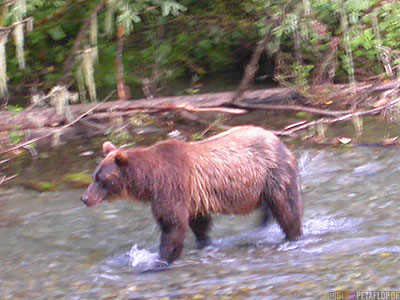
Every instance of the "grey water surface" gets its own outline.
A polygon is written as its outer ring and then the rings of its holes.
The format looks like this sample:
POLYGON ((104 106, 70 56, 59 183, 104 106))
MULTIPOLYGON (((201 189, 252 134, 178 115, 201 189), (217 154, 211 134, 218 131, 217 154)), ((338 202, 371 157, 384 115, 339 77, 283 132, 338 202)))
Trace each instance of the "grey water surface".
MULTIPOLYGON (((160 233, 155 224, 148 205, 122 201, 102 204, 89 209, 78 201, 84 189, 64 189, 52 192, 38 192, 16 186, 0 190, 0 299, 328 299, 329 292, 341 290, 400 290, 400 210, 399 206, 400 174, 400 147, 319 147, 291 146, 299 161, 305 210, 304 221, 304 236, 296 242, 286 242, 276 222, 265 228, 257 227, 260 217, 257 212, 246 217, 228 216, 215 216, 212 234, 214 246, 197 251, 192 233, 187 235, 183 256, 168 271, 139 273, 132 266, 132 259, 147 261, 157 250, 160 233)), ((100 156, 96 153, 89 158, 84 157, 77 159, 82 168, 91 172, 100 156)))

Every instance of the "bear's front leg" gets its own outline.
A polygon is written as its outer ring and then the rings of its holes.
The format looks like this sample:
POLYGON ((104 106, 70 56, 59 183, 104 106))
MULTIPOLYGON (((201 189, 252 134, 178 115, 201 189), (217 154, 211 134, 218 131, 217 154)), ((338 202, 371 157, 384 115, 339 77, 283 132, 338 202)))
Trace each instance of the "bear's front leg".
POLYGON ((161 238, 161 242, 160 246, 159 255, 160 259, 167 262, 167 263, 171 263, 177 259, 178 259, 181 254, 183 249, 183 245, 188 225, 184 223, 173 223, 160 221, 160 226, 162 231, 161 238))

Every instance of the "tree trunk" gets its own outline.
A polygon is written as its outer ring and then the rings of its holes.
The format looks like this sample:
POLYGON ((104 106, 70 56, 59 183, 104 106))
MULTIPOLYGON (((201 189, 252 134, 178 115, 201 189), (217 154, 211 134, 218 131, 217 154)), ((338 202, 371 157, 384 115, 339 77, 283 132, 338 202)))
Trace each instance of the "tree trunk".
POLYGON ((262 53, 265 49, 266 45, 271 38, 273 30, 276 26, 276 21, 274 21, 271 26, 271 27, 262 39, 258 42, 256 47, 248 64, 245 69, 245 71, 239 86, 235 95, 232 100, 232 103, 239 101, 245 91, 249 88, 253 81, 256 73, 259 67, 259 61, 262 53))
POLYGON ((117 91, 118 99, 121 100, 126 100, 130 99, 131 96, 129 87, 126 84, 124 78, 124 70, 122 56, 124 44, 125 25, 120 25, 118 28, 117 37, 117 41, 116 58, 115 62, 116 66, 117 91))

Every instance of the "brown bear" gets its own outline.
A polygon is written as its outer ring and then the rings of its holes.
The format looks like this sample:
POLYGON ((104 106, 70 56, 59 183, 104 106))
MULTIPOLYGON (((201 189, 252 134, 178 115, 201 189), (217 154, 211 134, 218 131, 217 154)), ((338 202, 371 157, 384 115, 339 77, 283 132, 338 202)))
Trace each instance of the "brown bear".
POLYGON ((200 248, 210 244, 208 233, 211 223, 211 213, 246 215, 258 208, 263 208, 266 219, 271 211, 289 240, 295 240, 302 235, 302 225, 303 205, 299 189, 299 179, 296 159, 289 149, 271 132, 259 127, 251 126, 238 126, 199 142, 185 142, 178 140, 167 140, 148 147, 141 148, 119 149, 110 142, 103 143, 103 150, 106 156, 94 172, 92 182, 82 197, 82 201, 88 206, 95 206, 105 199, 126 198, 151 202, 152 212, 162 232, 159 256, 161 260, 171 263, 181 255, 186 231, 190 227, 200 248))

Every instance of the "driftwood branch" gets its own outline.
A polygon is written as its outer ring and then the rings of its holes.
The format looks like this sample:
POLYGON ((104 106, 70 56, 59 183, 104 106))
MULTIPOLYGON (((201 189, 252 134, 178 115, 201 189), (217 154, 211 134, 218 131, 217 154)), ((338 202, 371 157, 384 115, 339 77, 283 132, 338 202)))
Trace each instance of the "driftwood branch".
POLYGON ((0 186, 4 183, 8 181, 13 179, 19 175, 17 174, 13 175, 8 177, 4 175, 4 176, 0 178, 0 186))
POLYGON ((318 115, 333 116, 338 116, 350 113, 352 111, 348 110, 329 110, 310 107, 305 106, 291 105, 277 105, 257 104, 246 104, 245 107, 253 109, 274 110, 289 111, 304 112, 318 115))
POLYGON ((13 159, 11 158, 7 158, 9 159, 5 159, 0 161, 0 165, 8 162, 13 159))
POLYGON ((248 111, 243 109, 233 108, 218 107, 212 108, 197 108, 186 105, 184 106, 153 106, 150 108, 143 106, 144 107, 137 106, 126 110, 120 111, 120 110, 109 112, 101 112, 88 116, 87 115, 87 119, 94 120, 105 120, 118 117, 128 117, 134 115, 137 111, 154 112, 174 111, 173 110, 184 112, 193 113, 216 113, 237 115, 241 115, 247 113, 248 111))
POLYGON ((231 126, 217 123, 216 121, 212 122, 209 120, 204 119, 198 116, 187 111, 180 111, 179 113, 182 118, 184 118, 189 121, 192 122, 196 123, 202 126, 206 126, 207 128, 211 125, 215 127, 216 128, 223 130, 227 130, 227 129, 231 128, 231 126))
POLYGON ((0 152, 0 155, 16 150, 20 148, 25 147, 40 140, 58 133, 80 121, 83 118, 91 113, 102 105, 108 100, 109 100, 114 93, 116 91, 114 91, 108 95, 104 100, 96 105, 91 109, 81 115, 73 121, 59 128, 53 130, 49 133, 44 135, 37 138, 32 139, 28 141, 17 144, 17 145, 0 152))
MULTIPOLYGON (((174 105, 167 105, 153 106, 149 109, 153 110, 160 111, 181 110, 193 113, 220 113, 236 115, 240 115, 248 113, 248 110, 240 108, 217 107, 194 107, 189 104, 183 103, 184 104, 174 105)), ((147 110, 150 108, 147 106, 136 106, 128 110, 147 110)))
POLYGON ((303 123, 299 123, 290 125, 281 132, 286 135, 292 135, 298 131, 303 130, 321 123, 324 124, 331 124, 339 122, 351 120, 355 117, 359 117, 367 115, 373 115, 378 113, 395 105, 400 102, 400 98, 399 98, 383 106, 376 108, 368 110, 364 110, 346 114, 342 116, 332 119, 328 119, 324 118, 309 122, 303 123))

